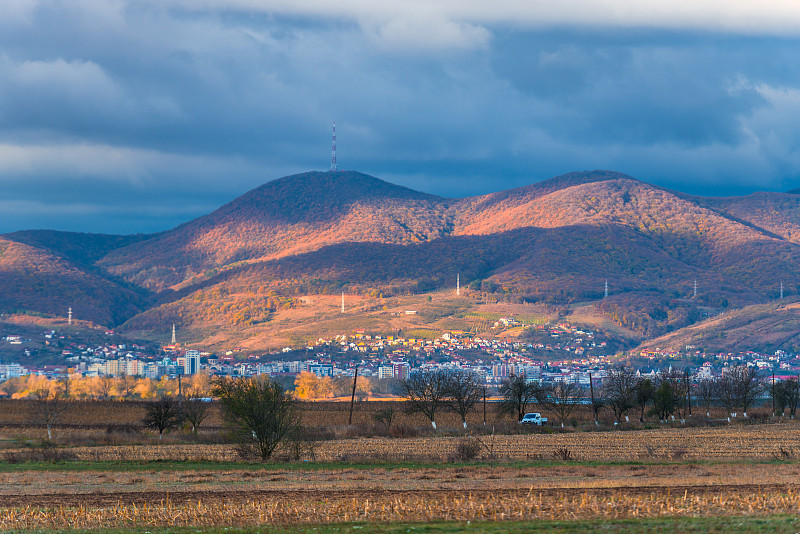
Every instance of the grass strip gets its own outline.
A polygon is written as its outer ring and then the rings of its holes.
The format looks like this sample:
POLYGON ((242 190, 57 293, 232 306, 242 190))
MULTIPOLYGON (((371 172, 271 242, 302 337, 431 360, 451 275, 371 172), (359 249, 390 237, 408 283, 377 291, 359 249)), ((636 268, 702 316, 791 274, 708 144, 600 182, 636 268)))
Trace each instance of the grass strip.
POLYGON ((485 461, 464 462, 424 461, 358 461, 316 462, 312 461, 274 462, 189 460, 64 460, 5 462, 0 461, 0 473, 8 473, 34 471, 73 472, 95 471, 102 472, 180 471, 199 470, 240 470, 244 471, 261 470, 309 471, 347 469, 354 470, 393 469, 430 469, 445 470, 469 467, 506 468, 518 469, 531 468, 546 468, 570 466, 576 467, 657 466, 691 465, 700 466, 727 465, 769 465, 796 464, 800 461, 793 459, 759 459, 723 460, 642 460, 618 461, 569 461, 557 460, 501 461, 492 463, 485 461))

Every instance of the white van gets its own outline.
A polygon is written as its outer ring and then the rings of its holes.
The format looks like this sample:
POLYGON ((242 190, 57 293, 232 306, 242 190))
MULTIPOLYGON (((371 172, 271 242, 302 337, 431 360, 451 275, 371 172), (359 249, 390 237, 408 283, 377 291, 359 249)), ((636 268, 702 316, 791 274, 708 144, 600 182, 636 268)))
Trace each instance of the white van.
POLYGON ((540 413, 526 413, 520 421, 521 424, 532 424, 541 426, 549 420, 546 418, 542 418, 540 413))

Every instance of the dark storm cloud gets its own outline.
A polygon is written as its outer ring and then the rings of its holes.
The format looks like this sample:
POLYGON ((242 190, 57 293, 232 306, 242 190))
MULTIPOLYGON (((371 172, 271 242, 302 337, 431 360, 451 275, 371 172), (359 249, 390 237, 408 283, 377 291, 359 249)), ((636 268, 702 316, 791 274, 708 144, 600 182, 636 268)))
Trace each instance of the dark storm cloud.
POLYGON ((717 28, 712 16, 699 25, 684 23, 694 4, 681 2, 676 16, 661 27, 645 11, 633 9, 631 21, 603 20, 603 12, 580 11, 598 23, 592 28, 548 6, 535 13, 501 1, 492 12, 469 2, 375 3, 276 2, 220 1, 75 0, 66 2, 14 0, 0 28, 0 232, 35 227, 117 232, 157 231, 199 215, 268 180, 294 172, 327 168, 331 121, 337 120, 340 165, 443 196, 462 196, 517 186, 575 170, 609 167, 667 187, 716 194, 788 189, 800 172, 797 125, 800 114, 800 62, 791 24, 782 25, 780 15, 751 27, 717 28))

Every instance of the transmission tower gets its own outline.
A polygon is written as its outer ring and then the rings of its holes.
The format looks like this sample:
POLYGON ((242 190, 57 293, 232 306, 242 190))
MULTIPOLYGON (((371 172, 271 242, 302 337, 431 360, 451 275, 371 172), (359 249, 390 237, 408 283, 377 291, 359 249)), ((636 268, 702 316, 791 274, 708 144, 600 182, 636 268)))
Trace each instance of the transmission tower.
POLYGON ((344 313, 345 311, 344 292, 342 292, 341 299, 341 312, 344 313))
POLYGON ((460 296, 460 274, 461 273, 457 274, 457 296, 460 296))
POLYGON ((171 344, 174 345, 176 344, 176 328, 174 323, 172 326, 172 335, 171 344))
POLYGON ((337 171, 336 148, 336 137, 335 120, 333 123, 332 139, 331 160, 331 164, 330 171, 337 171))
POLYGON ((608 282, 607 278, 605 281, 604 290, 604 298, 608 297, 609 291, 608 282))
POLYGON ((72 309, 73 308, 69 307, 68 314, 68 325, 72 325, 72 309))
POLYGON ((698 285, 697 279, 694 280, 693 298, 696 298, 698 285))

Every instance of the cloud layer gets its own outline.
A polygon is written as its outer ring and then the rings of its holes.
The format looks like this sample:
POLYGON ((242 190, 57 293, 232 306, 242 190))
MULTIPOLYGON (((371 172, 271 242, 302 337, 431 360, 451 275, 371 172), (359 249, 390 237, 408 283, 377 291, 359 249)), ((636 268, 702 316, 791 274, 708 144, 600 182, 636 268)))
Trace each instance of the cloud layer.
POLYGON ((0 232, 43 227, 84 231, 145 232, 162 230, 210 210, 269 179, 328 165, 331 122, 336 119, 340 165, 436 194, 462 196, 526 184, 577 169, 610 168, 668 187, 706 194, 740 194, 759 189, 782 190, 798 186, 800 102, 800 5, 784 2, 598 0, 473 2, 452 0, 329 1, 196 0, 10 0, 0 18, 0 186, 5 193, 0 206, 0 232))

